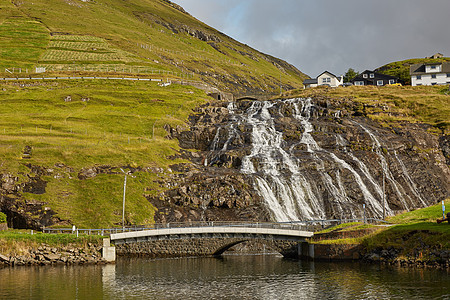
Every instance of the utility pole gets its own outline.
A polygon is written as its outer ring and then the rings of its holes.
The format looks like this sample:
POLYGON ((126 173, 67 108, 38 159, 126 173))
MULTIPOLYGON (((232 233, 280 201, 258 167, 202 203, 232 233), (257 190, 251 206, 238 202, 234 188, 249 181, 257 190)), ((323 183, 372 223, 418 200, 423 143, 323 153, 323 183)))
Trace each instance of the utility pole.
POLYGON ((386 202, 385 191, 385 175, 384 170, 382 170, 383 174, 383 219, 384 221, 386 217, 385 213, 386 215, 385 200, 386 202))
POLYGON ((125 212, 125 206, 126 192, 127 176, 129 175, 135 178, 135 176, 131 175, 130 171, 126 172, 121 168, 120 169, 125 176, 124 179, 123 199, 122 219, 122 228, 124 232, 124 228, 125 212))
POLYGON ((363 221, 365 225, 366 223, 366 206, 364 202, 363 207, 363 221))
POLYGON ((124 230, 124 222, 125 208, 125 204, 126 188, 127 178, 127 174, 125 174, 124 181, 123 198, 123 207, 122 218, 122 222, 123 232, 124 230))
POLYGON ((280 72, 280 95, 282 95, 282 88, 281 75, 281 70, 280 72))

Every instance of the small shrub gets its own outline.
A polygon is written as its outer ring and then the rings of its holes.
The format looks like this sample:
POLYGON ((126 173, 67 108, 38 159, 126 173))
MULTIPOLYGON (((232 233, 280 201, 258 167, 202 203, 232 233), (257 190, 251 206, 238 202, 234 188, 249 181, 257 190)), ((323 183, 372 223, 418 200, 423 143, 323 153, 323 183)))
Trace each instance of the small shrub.
POLYGON ((0 223, 5 223, 7 222, 7 218, 5 214, 1 212, 0 213, 0 223))

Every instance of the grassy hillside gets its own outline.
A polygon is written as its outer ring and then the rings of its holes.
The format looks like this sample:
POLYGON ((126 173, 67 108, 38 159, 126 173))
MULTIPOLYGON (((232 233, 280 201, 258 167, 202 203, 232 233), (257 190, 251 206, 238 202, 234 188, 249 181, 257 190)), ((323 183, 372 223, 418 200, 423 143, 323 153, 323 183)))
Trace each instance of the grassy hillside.
POLYGON ((123 175, 118 167, 135 171, 136 178, 129 178, 127 188, 127 222, 135 224, 152 223, 155 210, 144 196, 162 189, 154 181, 165 176, 169 165, 177 162, 167 157, 176 153, 178 146, 176 141, 166 139, 165 123, 174 126, 183 124, 194 108, 207 100, 203 92, 187 86, 173 85, 161 88, 157 83, 102 80, 72 81, 36 81, 0 83, 0 158, 0 173, 18 175, 18 184, 29 182, 31 169, 38 165, 44 181, 48 181, 44 192, 32 189, 16 196, 27 202, 41 201, 57 212, 61 219, 68 220, 80 227, 97 227, 110 226, 121 222, 122 210, 123 175), (111 166, 95 176, 79 180, 78 175, 83 169, 99 166, 111 166))
MULTIPOLYGON (((421 247, 425 244, 432 249, 450 249, 450 225, 446 222, 438 225, 435 219, 442 218, 442 211, 441 202, 430 207, 409 212, 392 217, 387 221, 398 224, 369 238, 365 239, 364 243, 369 250, 379 247, 386 249, 392 247, 403 249, 403 253, 408 253, 413 252, 415 248, 421 247)), ((445 200, 446 212, 449 212, 450 203, 450 199, 445 200)))
POLYGON ((279 91, 280 76, 285 89, 302 86, 302 81, 306 76, 288 63, 264 54, 234 40, 197 20, 169 1, 159 0, 137 0, 123 1, 119 0, 97 1, 65 0, 46 0, 22 1, 0 0, 0 75, 8 76, 14 67, 14 72, 30 72, 36 66, 46 67, 49 72, 61 71, 86 70, 101 72, 152 73, 161 72, 170 72, 182 77, 202 80, 231 92, 241 93, 246 91, 267 92, 279 91))
POLYGON ((410 70, 410 66, 414 64, 425 63, 432 63, 450 61, 450 57, 442 57, 444 58, 433 59, 423 58, 403 60, 404 61, 393 62, 383 66, 375 70, 376 71, 384 74, 393 76, 397 77, 402 80, 405 84, 410 85, 411 83, 410 70))
POLYGON ((353 86, 345 88, 341 87, 332 89, 328 88, 317 88, 291 91, 282 95, 286 97, 310 97, 312 96, 329 98, 342 102, 343 107, 348 106, 348 109, 370 118, 379 122, 385 126, 401 126, 401 122, 423 123, 432 125, 435 132, 450 134, 450 94, 448 87, 438 86, 419 86, 415 87, 407 86, 400 87, 396 86, 386 86, 382 87, 368 86, 361 87, 357 86, 353 86))
MULTIPOLYGON (((74 224, 80 227, 108 227, 121 222, 122 209, 123 175, 119 168, 133 171, 136 177, 128 180, 127 193, 126 220, 128 224, 151 223, 156 210, 145 198, 165 188, 155 182, 164 178, 171 171, 168 166, 178 161, 167 158, 178 151, 177 141, 165 139, 164 125, 168 124, 174 127, 183 124, 193 108, 206 101, 206 94, 191 87, 173 85, 162 88, 155 83, 101 80, 80 81, 29 81, 24 82, 0 82, 0 173, 6 176, 1 182, 7 186, 13 183, 21 192, 2 186, 2 206, 13 205, 7 209, 34 219, 41 218, 47 208, 57 213, 56 217, 64 221, 59 225, 74 224)), ((23 77, 75 75, 168 77, 202 81, 234 94, 279 93, 280 81, 284 89, 300 88, 306 76, 294 67, 279 59, 266 55, 238 42, 197 20, 168 0, 108 0, 104 1, 78 0, 36 0, 30 1, 0 0, 0 77, 23 77), (36 67, 45 68, 45 74, 36 74, 36 67)))
MULTIPOLYGON (((425 208, 400 214, 387 219, 394 225, 379 227, 377 231, 358 238, 324 239, 313 242, 323 244, 362 244, 368 252, 375 251, 381 252, 382 249, 386 250, 397 249, 397 260, 407 259, 426 260, 435 261, 437 252, 450 249, 450 225, 446 222, 438 225, 435 219, 442 218, 442 210, 441 203, 425 208)), ((358 230, 367 228, 368 226, 375 227, 374 225, 360 225, 353 223, 337 225, 322 232, 353 230, 358 230)), ((450 199, 445 200, 446 212, 449 212, 450 203, 450 199)))

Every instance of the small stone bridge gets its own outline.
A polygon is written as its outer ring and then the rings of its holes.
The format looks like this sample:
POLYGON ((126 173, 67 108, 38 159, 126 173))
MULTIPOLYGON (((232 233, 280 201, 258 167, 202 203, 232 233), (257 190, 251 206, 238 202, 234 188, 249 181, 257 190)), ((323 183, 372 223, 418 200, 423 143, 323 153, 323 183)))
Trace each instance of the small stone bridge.
POLYGON ((304 242, 306 238, 312 237, 313 232, 303 231, 301 225, 289 223, 244 223, 240 224, 234 223, 203 223, 201 224, 172 224, 169 228, 167 223, 165 228, 160 225, 152 229, 143 230, 111 234, 111 241, 116 245, 116 251, 118 255, 134 255, 139 256, 162 257, 203 256, 220 255, 232 247, 243 242, 253 241, 257 241, 280 253, 286 257, 297 257, 299 252, 299 243, 304 242))

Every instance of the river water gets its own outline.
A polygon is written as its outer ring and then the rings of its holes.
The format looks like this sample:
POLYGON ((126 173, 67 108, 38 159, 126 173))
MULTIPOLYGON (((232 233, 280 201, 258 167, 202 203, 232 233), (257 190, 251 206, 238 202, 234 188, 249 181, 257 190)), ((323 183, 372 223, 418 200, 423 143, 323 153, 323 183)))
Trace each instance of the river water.
POLYGON ((190 258, 153 260, 141 258, 131 259, 119 258, 116 265, 69 266, 18 267, 0 269, 0 299, 229 299, 411 299, 450 299, 450 275, 448 271, 424 269, 386 267, 356 263, 324 263, 289 260, 273 255, 247 255, 241 256, 227 255, 222 258, 190 258))

